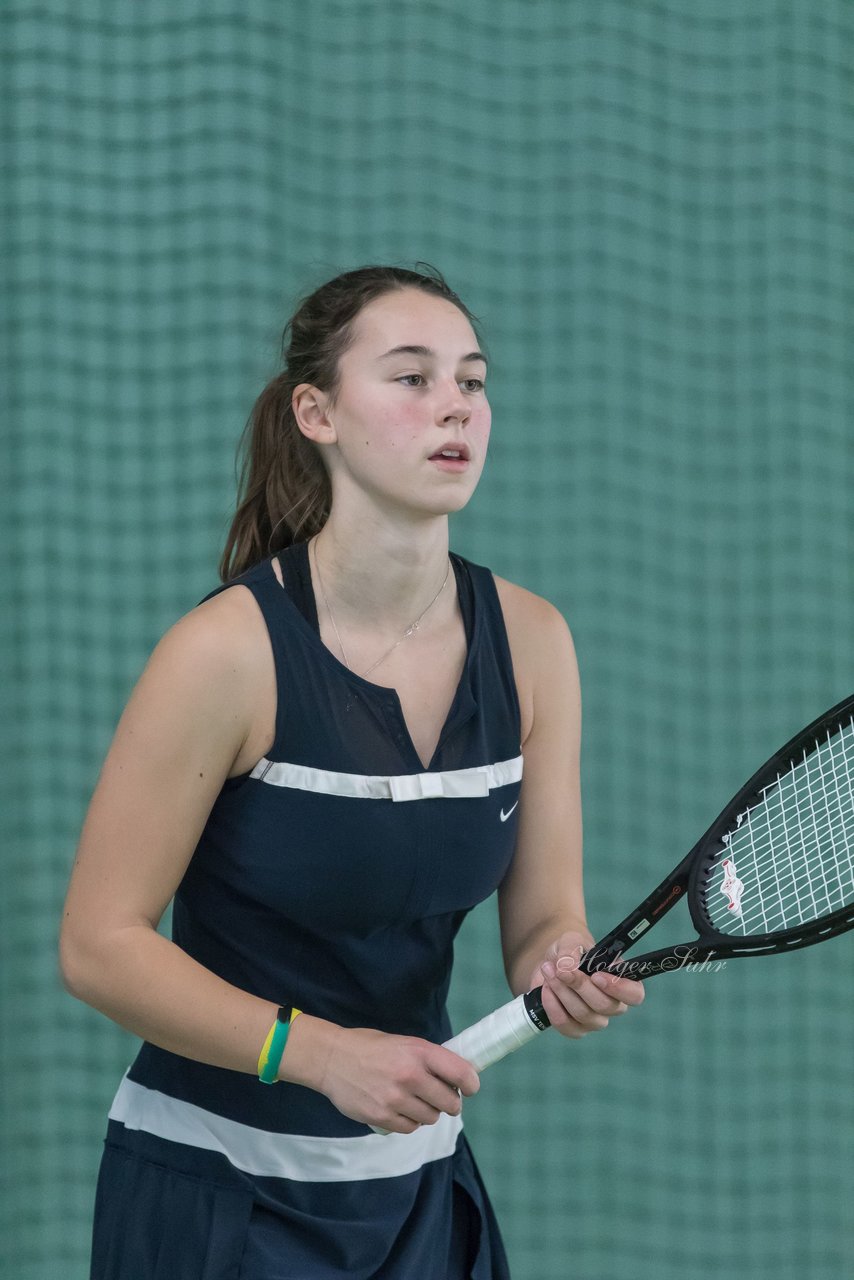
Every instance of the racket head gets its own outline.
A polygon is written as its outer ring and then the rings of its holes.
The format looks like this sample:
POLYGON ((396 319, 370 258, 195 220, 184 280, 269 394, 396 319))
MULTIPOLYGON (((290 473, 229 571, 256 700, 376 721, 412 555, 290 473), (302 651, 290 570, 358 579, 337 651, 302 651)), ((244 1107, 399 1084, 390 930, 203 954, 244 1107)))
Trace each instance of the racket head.
POLYGON ((812 944, 854 926, 854 694, 819 716, 770 757, 739 791, 692 850, 687 896, 691 916, 703 944, 714 944, 718 955, 774 953, 812 944))

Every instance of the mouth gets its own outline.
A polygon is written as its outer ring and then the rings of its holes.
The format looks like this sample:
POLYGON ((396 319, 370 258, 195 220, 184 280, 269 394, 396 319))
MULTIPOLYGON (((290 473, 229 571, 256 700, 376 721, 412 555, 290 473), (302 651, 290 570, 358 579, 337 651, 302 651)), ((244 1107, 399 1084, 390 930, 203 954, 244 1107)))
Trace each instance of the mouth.
POLYGON ((465 470, 470 460, 470 452, 468 446, 464 443, 452 443, 435 452, 430 456, 428 460, 447 470, 465 470))

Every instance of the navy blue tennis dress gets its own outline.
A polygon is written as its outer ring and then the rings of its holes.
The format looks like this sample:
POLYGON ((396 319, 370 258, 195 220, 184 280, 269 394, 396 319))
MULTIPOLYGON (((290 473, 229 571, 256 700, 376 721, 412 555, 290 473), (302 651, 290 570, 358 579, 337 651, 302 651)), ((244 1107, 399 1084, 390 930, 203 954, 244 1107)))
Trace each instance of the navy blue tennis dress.
MULTIPOLYGON (((513 859, 522 769, 519 707, 504 621, 492 573, 453 553, 451 558, 468 641, 467 661, 433 757, 425 770, 410 738, 396 691, 364 680, 338 661, 320 639, 305 542, 280 553, 284 590, 268 558, 204 598, 241 583, 253 593, 267 623, 275 659, 278 699, 274 745, 249 773, 225 781, 174 899, 172 930, 175 942, 206 967, 243 990, 336 1023, 444 1041, 453 1033, 446 1009, 455 935, 468 911, 497 888, 513 859)), ((264 1084, 252 1075, 191 1061, 146 1042, 120 1084, 110 1114, 98 1185, 93 1240, 92 1280, 506 1280, 509 1274, 499 1229, 458 1117, 446 1116, 409 1134, 380 1135, 340 1113, 322 1093, 291 1083, 264 1084)))

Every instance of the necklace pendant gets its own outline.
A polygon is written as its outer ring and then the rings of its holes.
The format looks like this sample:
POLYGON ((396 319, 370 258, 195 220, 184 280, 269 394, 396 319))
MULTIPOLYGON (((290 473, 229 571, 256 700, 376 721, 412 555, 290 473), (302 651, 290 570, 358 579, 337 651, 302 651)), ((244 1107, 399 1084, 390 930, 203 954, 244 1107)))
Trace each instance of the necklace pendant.
POLYGON ((419 629, 419 625, 416 620, 404 633, 404 637, 410 636, 411 634, 419 629))

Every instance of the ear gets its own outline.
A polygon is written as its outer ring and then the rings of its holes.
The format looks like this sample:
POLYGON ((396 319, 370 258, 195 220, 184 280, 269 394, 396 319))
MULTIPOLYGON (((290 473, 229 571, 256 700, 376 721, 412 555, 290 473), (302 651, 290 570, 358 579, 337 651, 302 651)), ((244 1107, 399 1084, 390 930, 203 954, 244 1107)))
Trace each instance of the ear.
POLYGON ((296 422, 301 433, 319 445, 337 443, 337 435, 334 425, 326 412, 327 394, 310 384, 297 385, 292 394, 292 407, 296 422))

